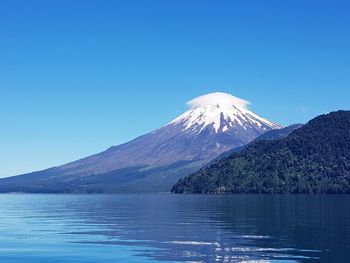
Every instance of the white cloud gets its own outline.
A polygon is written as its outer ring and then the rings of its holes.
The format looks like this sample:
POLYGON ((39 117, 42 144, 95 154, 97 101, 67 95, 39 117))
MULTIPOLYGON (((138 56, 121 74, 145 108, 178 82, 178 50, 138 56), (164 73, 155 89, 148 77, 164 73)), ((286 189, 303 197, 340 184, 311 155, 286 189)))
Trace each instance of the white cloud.
POLYGON ((204 106, 213 105, 215 105, 234 106, 239 107, 246 109, 248 109, 250 102, 246 100, 239 98, 227 93, 217 92, 213 93, 211 93, 201 96, 195 98, 187 102, 187 104, 191 109, 200 107, 204 106))

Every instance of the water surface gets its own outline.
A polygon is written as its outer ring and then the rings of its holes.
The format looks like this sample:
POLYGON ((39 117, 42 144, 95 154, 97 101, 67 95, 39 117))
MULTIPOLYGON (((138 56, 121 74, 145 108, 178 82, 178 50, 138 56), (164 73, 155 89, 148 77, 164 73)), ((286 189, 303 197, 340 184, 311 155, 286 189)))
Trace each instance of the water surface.
POLYGON ((318 195, 314 196, 298 195, 293 196, 273 195, 234 195, 230 196, 172 195, 163 194, 149 195, 31 195, 9 194, 0 196, 0 263, 35 262, 76 262, 196 262, 350 262, 350 196, 332 195, 318 195))

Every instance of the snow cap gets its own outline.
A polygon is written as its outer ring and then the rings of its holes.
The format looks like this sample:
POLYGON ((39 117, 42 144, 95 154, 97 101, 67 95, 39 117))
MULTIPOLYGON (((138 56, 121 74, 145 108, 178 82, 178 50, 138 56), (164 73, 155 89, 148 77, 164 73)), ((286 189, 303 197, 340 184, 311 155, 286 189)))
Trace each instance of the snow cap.
POLYGON ((187 105, 192 109, 210 105, 215 106, 219 105, 220 106, 233 106, 241 108, 248 109, 250 102, 246 100, 239 98, 227 93, 217 92, 213 92, 215 93, 211 93, 197 97, 187 102, 187 105))

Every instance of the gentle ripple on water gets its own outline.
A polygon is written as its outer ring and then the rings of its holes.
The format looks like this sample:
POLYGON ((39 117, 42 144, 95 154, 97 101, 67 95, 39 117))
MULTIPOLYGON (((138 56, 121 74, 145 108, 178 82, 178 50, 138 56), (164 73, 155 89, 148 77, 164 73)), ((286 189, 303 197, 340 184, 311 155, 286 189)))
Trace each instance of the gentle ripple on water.
POLYGON ((188 195, 169 195, 165 194, 149 195, 0 195, 0 263, 31 262, 66 262, 70 263, 89 262, 227 262, 349 262, 350 252, 350 196, 313 196, 299 195, 295 196, 261 195, 208 196, 188 195))

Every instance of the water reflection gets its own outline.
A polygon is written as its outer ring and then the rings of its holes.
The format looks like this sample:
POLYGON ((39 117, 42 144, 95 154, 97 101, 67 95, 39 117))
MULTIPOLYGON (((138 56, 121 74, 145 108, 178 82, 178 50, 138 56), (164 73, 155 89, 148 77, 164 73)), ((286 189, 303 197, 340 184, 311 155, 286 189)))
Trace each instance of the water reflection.
MULTIPOLYGON (((273 196, 251 195, 215 196, 149 195, 0 195, 1 242, 3 250, 0 256, 1 263, 4 255, 11 259, 8 252, 12 245, 16 248, 33 249, 32 254, 41 255, 43 259, 50 251, 51 259, 66 263, 74 255, 74 262, 120 262, 122 256, 124 262, 161 261, 230 262, 348 262, 350 238, 350 196, 273 196), (43 244, 50 244, 46 251, 39 248, 43 244), (63 262, 61 256, 66 256, 63 262)), ((17 258, 25 258, 29 254, 19 250, 17 258)))

